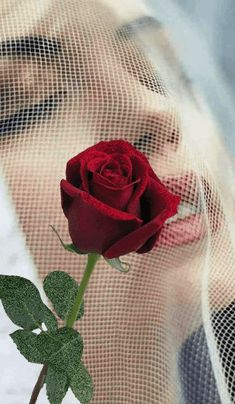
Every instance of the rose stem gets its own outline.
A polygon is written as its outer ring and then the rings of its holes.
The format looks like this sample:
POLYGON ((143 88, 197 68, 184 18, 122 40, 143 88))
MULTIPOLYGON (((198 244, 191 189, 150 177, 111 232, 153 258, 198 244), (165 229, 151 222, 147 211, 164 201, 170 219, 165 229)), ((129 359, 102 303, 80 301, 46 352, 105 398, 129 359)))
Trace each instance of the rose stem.
POLYGON ((41 389, 43 386, 45 379, 47 373, 48 365, 45 364, 42 369, 40 373, 37 381, 34 387, 30 400, 29 404, 35 404, 36 402, 41 389))
MULTIPOLYGON (((82 302, 83 297, 91 275, 94 268, 97 262, 100 257, 100 255, 91 252, 88 256, 87 264, 85 269, 81 283, 80 283, 78 292, 76 296, 74 304, 69 314, 65 323, 66 327, 72 328, 77 318, 78 313, 82 302)), ((40 373, 37 381, 33 390, 29 404, 35 404, 41 389, 43 386, 48 369, 48 365, 45 364, 42 369, 40 373)))
POLYGON ((89 281, 91 275, 96 263, 100 257, 100 255, 92 253, 88 254, 88 259, 81 283, 80 283, 78 292, 73 306, 69 314, 65 323, 65 326, 72 328, 77 318, 82 301, 85 291, 89 281))

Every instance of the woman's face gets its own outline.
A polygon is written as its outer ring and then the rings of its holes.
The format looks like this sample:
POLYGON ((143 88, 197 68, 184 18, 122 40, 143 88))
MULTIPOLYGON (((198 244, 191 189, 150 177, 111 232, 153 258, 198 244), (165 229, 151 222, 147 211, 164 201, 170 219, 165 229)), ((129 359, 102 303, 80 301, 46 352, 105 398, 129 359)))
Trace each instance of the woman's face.
MULTIPOLYGON (((59 181, 64 177, 67 160, 85 148, 103 139, 124 138, 146 153, 155 171, 173 191, 181 194, 182 200, 194 209, 197 203, 196 186, 192 191, 191 173, 186 173, 187 162, 181 143, 180 124, 167 89, 162 85, 161 78, 137 45, 136 39, 144 33, 146 44, 157 42, 157 49, 163 52, 166 47, 174 65, 175 59, 164 34, 164 30, 154 19, 148 18, 144 3, 134 7, 131 0, 127 0, 124 7, 113 0, 100 1, 44 0, 39 3, 33 0, 18 2, 0 0, 4 9, 0 17, 0 156, 11 194, 29 247, 41 276, 54 269, 69 271, 80 280, 84 261, 63 251, 54 235, 50 230, 49 223, 56 227, 64 240, 68 240, 67 225, 60 206, 59 181)), ((191 322, 191 316, 182 318, 181 314, 186 307, 200 313, 199 297, 201 272, 203 265, 203 224, 200 214, 190 214, 188 221, 177 222, 166 229, 172 236, 167 248, 163 243, 146 256, 134 255, 129 256, 133 268, 128 278, 102 267, 94 275, 87 297, 87 318, 84 324, 84 338, 96 335, 95 343, 91 339, 87 358, 94 370, 94 378, 101 381, 102 389, 97 391, 97 402, 116 402, 111 386, 104 387, 106 369, 115 384, 124 382, 119 401, 126 395, 132 380, 126 383, 116 364, 125 359, 126 355, 132 355, 133 367, 148 366, 148 354, 153 357, 170 340, 165 338, 173 318, 180 318, 181 327, 173 326, 174 351, 201 321, 200 315, 191 322), (145 359, 140 361, 134 353, 143 348, 139 336, 147 341, 145 348, 145 359), (145 304, 138 298, 140 289, 144 291, 145 304), (181 236, 177 246, 174 231, 181 236), (122 330, 124 341, 119 341, 118 334, 122 330), (109 338, 106 346, 102 345, 102 338, 109 338), (119 350, 124 342, 123 355, 119 350)), ((156 393, 154 385, 152 395, 159 398, 156 402, 168 402, 160 388, 156 393)), ((169 379, 162 370, 160 362, 158 376, 164 384, 169 379)), ((136 386, 138 371, 133 379, 136 386)))
POLYGON ((183 169, 179 164, 175 165, 176 159, 169 157, 179 151, 179 127, 174 109, 158 74, 135 42, 138 35, 144 33, 150 37, 158 35, 164 39, 161 27, 155 20, 146 16, 143 6, 134 13, 127 14, 128 2, 123 9, 114 2, 66 1, 66 8, 61 0, 44 1, 29 14, 29 10, 35 2, 31 0, 27 3, 19 3, 18 8, 10 7, 4 2, 0 25, 0 94, 1 99, 0 120, 0 153, 3 166, 22 226, 41 273, 41 255, 45 255, 47 266, 43 265, 43 271, 49 270, 48 266, 51 256, 45 252, 48 241, 52 242, 53 237, 48 228, 48 224, 60 223, 65 231, 65 222, 60 208, 59 181, 64 177, 67 160, 88 146, 103 139, 122 138, 129 141, 148 155, 159 176, 174 176, 183 169), (165 160, 168 155, 168 164, 162 164, 161 160, 165 160))

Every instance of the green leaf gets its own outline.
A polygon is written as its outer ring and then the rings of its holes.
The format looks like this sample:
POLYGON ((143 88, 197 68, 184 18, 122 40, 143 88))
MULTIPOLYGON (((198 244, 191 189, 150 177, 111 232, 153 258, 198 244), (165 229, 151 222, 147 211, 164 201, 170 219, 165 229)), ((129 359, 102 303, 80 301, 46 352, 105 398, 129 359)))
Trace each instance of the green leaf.
POLYGON ((10 335, 10 336, 16 345, 21 354, 30 362, 35 363, 41 363, 43 364, 45 362, 46 358, 38 348, 37 345, 37 334, 33 333, 34 332, 23 330, 18 330, 14 332, 10 335))
POLYGON ((61 238, 58 232, 55 228, 54 226, 50 225, 49 225, 55 233, 57 236, 60 242, 64 249, 65 249, 70 252, 75 253, 81 255, 86 254, 88 253, 85 253, 78 249, 73 243, 69 244, 65 244, 61 238))
POLYGON ((75 372, 78 365, 81 359, 83 348, 83 343, 81 335, 75 330, 67 327, 59 328, 56 332, 50 334, 43 332, 37 336, 37 346, 39 351, 43 353, 44 356, 46 356, 46 363, 51 366, 56 370, 63 373, 65 372, 67 375, 71 375, 75 372))
POLYGON ((118 270, 119 272, 128 273, 131 268, 131 265, 127 263, 122 261, 118 258, 106 259, 105 257, 106 262, 112 267, 118 270))
POLYGON ((53 313, 50 311, 48 307, 44 305, 44 322, 46 326, 48 331, 52 331, 52 332, 57 330, 58 329, 58 325, 57 320, 53 313))
POLYGON ((61 404, 63 399, 65 396, 69 386, 69 383, 68 378, 65 373, 63 373, 59 372, 50 366, 49 367, 47 372, 46 381, 46 386, 47 396, 50 403, 51 404, 61 404))
POLYGON ((70 380, 70 386, 75 396, 80 402, 81 404, 85 404, 89 403, 92 398, 93 394, 93 386, 92 379, 90 375, 82 362, 80 362, 78 367, 76 371, 72 376, 70 380))
MULTIPOLYGON (((43 286, 46 294, 52 303, 55 310, 58 315, 61 319, 66 320, 67 317, 74 303, 75 298, 78 292, 79 286, 77 282, 70 276, 66 272, 60 271, 55 271, 48 274, 44 281, 43 286)), ((84 300, 80 307, 78 315, 77 320, 83 316, 84 312, 84 300)))
POLYGON ((27 279, 17 276, 0 275, 0 296, 5 310, 9 318, 17 325, 27 330, 31 330, 42 327, 41 326, 44 321, 50 330, 54 330, 57 326, 57 322, 54 316, 44 304, 41 299, 39 292, 33 283, 27 279))

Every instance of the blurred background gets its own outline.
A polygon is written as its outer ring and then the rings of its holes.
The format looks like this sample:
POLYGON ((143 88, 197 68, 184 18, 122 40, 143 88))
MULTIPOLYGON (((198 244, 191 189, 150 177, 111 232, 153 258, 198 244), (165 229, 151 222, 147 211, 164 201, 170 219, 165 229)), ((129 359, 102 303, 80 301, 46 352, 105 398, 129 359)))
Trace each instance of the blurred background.
POLYGON ((205 97, 218 121, 227 146, 234 157, 235 153, 235 119, 234 115, 235 107, 235 28, 234 22, 235 18, 235 0, 174 0, 170 1, 152 0, 147 0, 155 12, 155 18, 167 25, 172 40, 181 54, 181 59, 184 65, 185 71, 190 80, 198 86, 202 91, 203 96, 205 97))

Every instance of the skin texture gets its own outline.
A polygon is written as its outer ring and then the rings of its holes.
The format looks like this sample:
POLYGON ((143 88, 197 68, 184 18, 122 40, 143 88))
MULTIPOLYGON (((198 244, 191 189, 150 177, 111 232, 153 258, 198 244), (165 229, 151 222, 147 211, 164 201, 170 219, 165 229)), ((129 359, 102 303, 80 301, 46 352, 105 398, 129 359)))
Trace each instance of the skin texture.
MULTIPOLYGON (((129 29, 120 32, 120 27, 144 15, 146 9, 142 3, 130 13, 125 12, 131 3, 119 8, 114 1, 101 2, 61 0, 40 2, 40 7, 35 7, 35 1, 19 2, 18 7, 11 7, 15 1, 1 1, 3 10, 0 20, 0 35, 2 42, 15 36, 46 37, 58 40, 59 46, 48 55, 37 45, 37 55, 29 55, 0 58, 0 83, 2 102, 0 112, 0 157, 11 195, 29 248, 41 278, 54 269, 66 270, 80 280, 85 263, 85 258, 70 254, 62 249, 48 226, 54 224, 63 239, 69 242, 67 223, 61 208, 59 182, 64 176, 66 162, 73 156, 100 140, 123 139, 137 145, 147 156, 153 169, 169 189, 179 195, 190 206, 192 217, 188 222, 167 225, 156 247, 146 255, 132 254, 126 258, 133 268, 127 276, 106 267, 104 261, 98 263, 86 295, 86 313, 79 326, 86 342, 85 361, 92 374, 96 388, 94 403, 144 403, 147 396, 149 403, 175 403, 176 369, 172 360, 183 342, 201 323, 201 285, 207 250, 206 238, 209 233, 214 234, 213 242, 215 247, 221 243, 219 228, 207 227, 205 216, 200 210, 198 181, 187 153, 187 141, 182 142, 182 128, 174 103, 165 86, 159 86, 160 79, 136 43, 129 29), (15 114, 21 110, 20 120, 15 114), (151 377, 145 378, 150 368, 151 377), (45 105, 34 109, 44 101, 45 105)), ((224 307, 232 301, 234 277, 231 277, 231 289, 221 279, 220 260, 211 257, 217 263, 209 279, 209 300, 213 309, 224 307)), ((167 49, 176 82, 179 65, 161 26, 148 24, 143 30, 146 43, 150 42, 163 52, 167 49)), ((204 137, 205 133, 195 128, 196 136, 204 137)), ((213 201, 219 212, 219 201, 213 201)))

